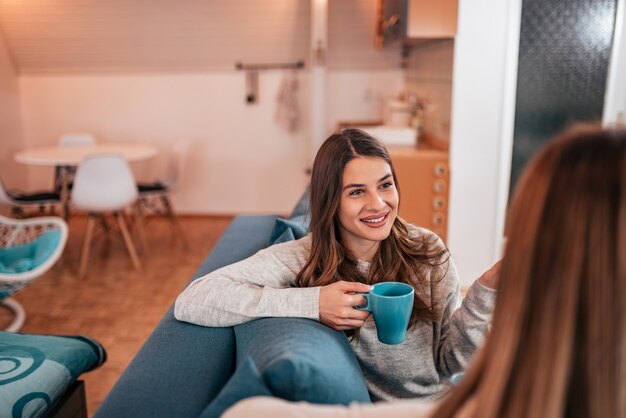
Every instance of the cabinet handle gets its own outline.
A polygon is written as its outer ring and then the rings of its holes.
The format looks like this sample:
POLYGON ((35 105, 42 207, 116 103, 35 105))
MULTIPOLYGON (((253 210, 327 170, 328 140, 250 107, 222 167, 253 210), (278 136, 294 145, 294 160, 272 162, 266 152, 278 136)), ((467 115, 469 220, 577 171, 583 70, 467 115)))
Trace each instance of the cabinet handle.
POLYGON ((447 172, 447 167, 445 163, 437 163, 434 168, 434 172, 435 176, 439 177, 444 176, 447 172))
POLYGON ((434 214, 432 220, 432 224, 436 226, 440 226, 443 222, 444 218, 443 214, 439 213, 435 213, 437 214, 434 214))
POLYGON ((445 203, 445 199, 443 197, 439 196, 438 196, 433 199, 433 207, 435 210, 439 210, 443 208, 445 203))
POLYGON ((441 180, 436 180, 433 184, 433 189, 435 193, 442 193, 445 191, 446 185, 445 181, 441 180))

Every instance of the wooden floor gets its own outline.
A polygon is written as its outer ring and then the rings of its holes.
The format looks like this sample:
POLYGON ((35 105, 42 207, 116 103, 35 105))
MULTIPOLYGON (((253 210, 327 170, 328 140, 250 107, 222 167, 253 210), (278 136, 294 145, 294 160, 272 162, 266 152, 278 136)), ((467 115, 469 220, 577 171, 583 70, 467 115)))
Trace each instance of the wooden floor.
MULTIPOLYGON (((16 295, 15 299, 22 303, 27 313, 26 323, 20 332, 65 335, 86 335, 96 339, 107 349, 108 361, 98 369, 82 376, 86 384, 89 415, 93 414, 135 354, 231 221, 231 217, 181 217, 180 221, 188 242, 187 249, 175 238, 168 222, 158 217, 150 218, 146 224, 146 233, 149 243, 149 253, 143 257, 144 267, 142 272, 135 272, 121 242, 114 237, 108 240, 102 236, 93 243, 88 275, 82 279, 77 276, 79 252, 84 223, 84 217, 72 217, 70 224, 70 236, 63 256, 59 263, 33 284, 16 295)), ((0 309, 0 329, 8 323, 9 315, 0 309)))

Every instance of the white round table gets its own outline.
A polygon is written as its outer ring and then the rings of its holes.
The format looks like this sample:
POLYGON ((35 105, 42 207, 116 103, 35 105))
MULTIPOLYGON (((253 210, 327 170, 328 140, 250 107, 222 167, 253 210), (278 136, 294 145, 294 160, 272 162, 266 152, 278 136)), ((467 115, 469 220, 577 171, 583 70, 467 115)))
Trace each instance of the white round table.
POLYGON ((15 161, 25 164, 41 166, 55 166, 55 186, 60 194, 61 210, 61 216, 67 220, 69 210, 69 184, 71 176, 75 169, 86 156, 93 155, 115 154, 120 155, 129 162, 138 161, 154 157, 157 153, 157 148, 151 145, 139 144, 110 143, 85 146, 65 147, 53 146, 33 148, 16 153, 14 157, 15 161))
POLYGON ((91 146, 61 147, 55 146, 34 148, 25 150, 15 154, 15 161, 25 164, 44 166, 77 166, 87 155, 100 154, 116 154, 120 155, 130 162, 151 158, 157 154, 157 148, 153 146, 144 144, 99 144, 91 146))

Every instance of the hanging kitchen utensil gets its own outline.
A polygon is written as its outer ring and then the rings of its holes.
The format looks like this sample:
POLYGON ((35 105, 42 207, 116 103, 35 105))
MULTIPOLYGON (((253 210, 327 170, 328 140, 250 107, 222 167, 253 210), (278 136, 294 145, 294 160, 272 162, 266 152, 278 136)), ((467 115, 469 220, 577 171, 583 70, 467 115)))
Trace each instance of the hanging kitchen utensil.
POLYGON ((258 95, 258 71, 254 70, 248 70, 246 73, 246 101, 248 104, 252 104, 256 102, 258 95))

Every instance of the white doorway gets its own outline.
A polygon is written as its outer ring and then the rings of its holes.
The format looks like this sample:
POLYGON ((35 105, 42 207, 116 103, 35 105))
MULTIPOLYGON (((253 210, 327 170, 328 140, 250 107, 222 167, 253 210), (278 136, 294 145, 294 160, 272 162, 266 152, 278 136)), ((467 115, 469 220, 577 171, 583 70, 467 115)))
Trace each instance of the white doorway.
POLYGON ((625 11, 626 5, 626 0, 617 0, 617 6, 613 45, 609 67, 609 72, 608 76, 603 115, 603 124, 609 124, 619 123, 626 124, 626 15, 625 11))

